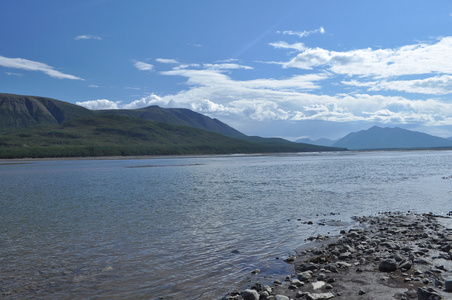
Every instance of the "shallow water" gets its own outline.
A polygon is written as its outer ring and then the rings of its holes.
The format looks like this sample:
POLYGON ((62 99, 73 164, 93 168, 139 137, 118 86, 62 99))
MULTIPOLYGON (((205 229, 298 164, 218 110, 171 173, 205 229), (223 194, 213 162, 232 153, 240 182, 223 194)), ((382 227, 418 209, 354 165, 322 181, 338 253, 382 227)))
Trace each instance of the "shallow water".
POLYGON ((21 164, 0 164, 0 293, 10 299, 38 298, 83 299, 218 299, 230 290, 243 288, 257 278, 263 281, 291 273, 290 267, 280 259, 288 256, 310 236, 320 234, 336 234, 342 229, 354 226, 350 216, 375 214, 379 211, 410 211, 444 214, 451 210, 452 179, 442 179, 452 174, 452 152, 448 151, 360 152, 262 156, 214 156, 159 158, 149 159, 34 161, 21 164), (262 271, 256 276, 249 273, 257 267, 262 271))

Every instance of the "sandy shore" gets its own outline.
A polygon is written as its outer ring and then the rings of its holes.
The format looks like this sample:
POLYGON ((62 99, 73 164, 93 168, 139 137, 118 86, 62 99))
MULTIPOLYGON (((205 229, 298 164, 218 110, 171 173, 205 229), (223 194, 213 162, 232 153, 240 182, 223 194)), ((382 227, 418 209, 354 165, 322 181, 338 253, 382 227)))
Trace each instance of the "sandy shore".
POLYGON ((452 221, 451 217, 428 214, 399 213, 383 213, 376 216, 355 218, 362 226, 346 232, 342 231, 339 236, 333 237, 317 236, 313 242, 298 251, 296 255, 287 259, 288 263, 293 264, 294 272, 279 280, 275 280, 271 286, 256 283, 245 290, 232 292, 223 299, 228 300, 248 300, 335 299, 452 299, 452 221))

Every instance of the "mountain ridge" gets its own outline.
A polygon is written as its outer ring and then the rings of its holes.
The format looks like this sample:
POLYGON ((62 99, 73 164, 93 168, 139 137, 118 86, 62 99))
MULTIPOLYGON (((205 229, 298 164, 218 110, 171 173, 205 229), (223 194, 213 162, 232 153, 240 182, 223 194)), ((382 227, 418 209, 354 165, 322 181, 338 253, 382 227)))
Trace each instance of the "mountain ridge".
POLYGON ((229 136, 246 138, 246 135, 238 131, 226 124, 220 121, 187 109, 169 108, 162 108, 158 106, 149 106, 144 108, 125 110, 127 109, 109 110, 91 110, 84 107, 59 100, 45 97, 0 93, 0 132, 24 128, 41 124, 60 124, 75 118, 86 117, 105 114, 126 115, 161 123, 188 126, 219 133, 229 136))
POLYGON ((245 153, 311 152, 316 151, 342 151, 346 149, 294 143, 286 140, 274 138, 249 137, 220 121, 186 109, 166 109, 155 106, 134 110, 113 110, 95 111, 62 101, 50 98, 7 94, 0 94, 0 148, 0 158, 25 158, 107 156, 154 155, 218 154, 245 153))
POLYGON ((425 133, 404 129, 397 127, 394 128, 374 126, 368 129, 350 133, 332 144, 333 147, 344 147, 350 150, 368 150, 391 149, 408 149, 443 148, 452 147, 452 141, 447 139, 434 136, 425 133))

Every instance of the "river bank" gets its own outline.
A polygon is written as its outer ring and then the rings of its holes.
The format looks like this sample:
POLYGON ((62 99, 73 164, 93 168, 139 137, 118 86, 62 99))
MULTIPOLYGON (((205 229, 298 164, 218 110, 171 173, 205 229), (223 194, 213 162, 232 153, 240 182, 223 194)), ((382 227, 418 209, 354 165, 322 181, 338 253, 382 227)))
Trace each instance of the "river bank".
POLYGON ((294 273, 277 280, 270 286, 257 283, 245 290, 232 292, 223 299, 228 300, 243 300, 334 299, 452 299, 452 223, 450 217, 430 214, 400 213, 383 213, 375 216, 354 218, 362 227, 343 231, 336 237, 321 236, 313 237, 312 243, 297 251, 296 255, 285 260, 294 266, 294 273))

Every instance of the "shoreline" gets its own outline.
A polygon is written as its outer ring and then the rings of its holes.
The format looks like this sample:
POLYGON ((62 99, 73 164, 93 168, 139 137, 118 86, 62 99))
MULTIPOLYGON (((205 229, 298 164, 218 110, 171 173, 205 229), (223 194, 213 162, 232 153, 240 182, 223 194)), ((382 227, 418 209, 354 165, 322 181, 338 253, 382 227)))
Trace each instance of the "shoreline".
POLYGON ((234 291, 225 296, 223 300, 275 300, 306 299, 310 300, 333 299, 364 299, 368 300, 395 299, 405 300, 412 299, 452 299, 452 221, 451 217, 428 214, 388 212, 373 216, 353 218, 362 226, 345 231, 334 237, 320 236, 310 243, 297 250, 296 254, 285 261, 293 265, 293 273, 274 281, 271 286, 261 284, 257 282, 243 291, 234 291))

